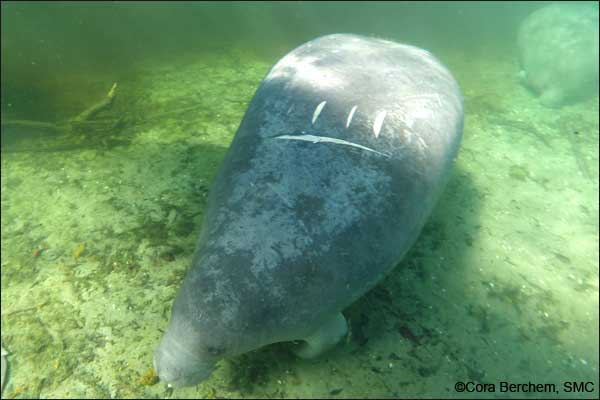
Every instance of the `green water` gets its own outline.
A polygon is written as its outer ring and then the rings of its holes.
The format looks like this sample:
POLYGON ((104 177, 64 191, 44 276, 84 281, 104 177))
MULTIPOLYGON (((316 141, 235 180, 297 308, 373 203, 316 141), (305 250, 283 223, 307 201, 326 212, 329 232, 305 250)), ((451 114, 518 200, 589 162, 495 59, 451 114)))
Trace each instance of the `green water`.
POLYGON ((519 84, 516 39, 520 22, 544 3, 291 2, 287 3, 33 3, 1 2, 1 109, 2 113, 1 194, 1 335, 9 370, 2 398, 273 397, 491 397, 598 397, 598 239, 598 95, 554 110, 541 105, 535 95, 519 84), (147 379, 154 350, 167 324, 173 299, 191 261, 211 182, 253 94, 270 67, 291 49, 320 35, 336 32, 372 35, 425 48, 441 59, 459 82, 465 101, 464 139, 450 182, 416 245, 394 271, 369 293, 344 311, 352 331, 345 341, 318 359, 307 361, 293 357, 288 344, 277 344, 219 363, 219 370, 197 387, 174 389, 147 379), (519 393, 501 392, 501 382, 555 384, 557 392, 519 393), (495 384, 495 392, 457 393, 456 382, 495 384), (72 118, 102 103, 115 82, 114 97, 91 118, 76 124, 72 118), (567 393, 562 382, 591 382, 592 393, 567 393))

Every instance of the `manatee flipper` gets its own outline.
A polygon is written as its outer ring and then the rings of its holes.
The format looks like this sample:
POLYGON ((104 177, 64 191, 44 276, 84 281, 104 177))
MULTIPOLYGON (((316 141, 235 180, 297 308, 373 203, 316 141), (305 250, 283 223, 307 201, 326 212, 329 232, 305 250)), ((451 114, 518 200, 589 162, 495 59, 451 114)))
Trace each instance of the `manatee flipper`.
POLYGON ((305 343, 300 344, 294 351, 297 356, 304 359, 313 358, 328 350, 340 341, 347 334, 347 325, 346 320, 341 313, 337 313, 330 319, 309 336, 301 339, 305 343))

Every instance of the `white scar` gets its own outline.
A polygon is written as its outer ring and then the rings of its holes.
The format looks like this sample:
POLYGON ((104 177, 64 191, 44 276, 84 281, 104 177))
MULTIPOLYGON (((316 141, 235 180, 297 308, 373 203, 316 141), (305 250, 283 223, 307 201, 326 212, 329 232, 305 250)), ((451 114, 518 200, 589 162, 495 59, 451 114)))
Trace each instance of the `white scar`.
POLYGON ((296 135, 282 135, 274 137, 276 139, 282 139, 295 140, 308 141, 314 143, 324 142, 344 145, 349 146, 376 153, 387 158, 391 157, 387 154, 382 153, 368 147, 364 146, 351 142, 340 139, 322 136, 308 135, 294 136, 296 135))
POLYGON ((375 119, 373 126, 373 131, 375 135, 375 137, 378 137, 380 133, 384 120, 386 116, 386 111, 384 110, 378 113, 375 119))
POLYGON ((357 108, 356 104, 351 110, 348 116, 346 124, 346 128, 348 128, 352 120, 354 114, 357 108))
POLYGON ((327 102, 325 101, 323 101, 317 106, 313 114, 312 121, 312 123, 313 125, 320 114, 327 102))

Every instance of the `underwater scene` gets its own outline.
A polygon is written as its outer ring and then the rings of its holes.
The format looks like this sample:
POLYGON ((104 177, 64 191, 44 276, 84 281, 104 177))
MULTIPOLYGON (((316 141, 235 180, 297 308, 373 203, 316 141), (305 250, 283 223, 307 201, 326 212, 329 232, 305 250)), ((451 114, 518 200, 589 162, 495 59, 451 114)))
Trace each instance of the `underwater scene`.
POLYGON ((599 398, 599 59, 598 2, 236 2, 41 2, 1 1, 1 398, 599 398))

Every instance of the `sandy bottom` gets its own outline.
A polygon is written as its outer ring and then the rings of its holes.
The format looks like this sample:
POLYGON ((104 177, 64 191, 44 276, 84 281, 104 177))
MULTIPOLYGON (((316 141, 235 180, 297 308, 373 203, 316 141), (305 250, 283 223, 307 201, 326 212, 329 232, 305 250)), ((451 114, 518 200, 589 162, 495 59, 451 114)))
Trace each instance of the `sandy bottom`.
POLYGON ((598 98, 556 110, 546 109, 516 81, 517 66, 510 58, 492 57, 467 60, 459 54, 442 57, 462 86, 466 110, 464 139, 452 178, 417 244, 406 258, 382 283, 344 312, 352 329, 346 341, 319 359, 307 362, 293 357, 288 344, 277 344, 224 362, 209 380, 195 387, 172 389, 149 378, 153 352, 167 323, 173 299, 191 259, 210 183, 255 89, 270 65, 239 50, 172 65, 148 65, 134 80, 121 82, 112 114, 124 117, 109 133, 90 130, 66 141, 59 138, 15 141, 2 152, 1 209, 2 344, 8 351, 9 375, 3 398, 46 397, 181 397, 524 397, 532 393, 502 392, 501 382, 552 384, 534 397, 582 397, 565 391, 564 382, 594 382, 593 391, 585 397, 598 397, 598 233, 598 98), (456 382, 472 382, 469 388, 487 393, 459 393, 455 389, 456 382))

